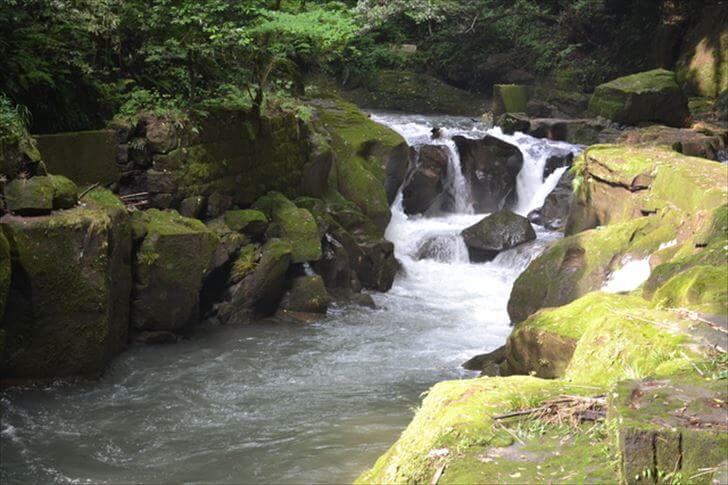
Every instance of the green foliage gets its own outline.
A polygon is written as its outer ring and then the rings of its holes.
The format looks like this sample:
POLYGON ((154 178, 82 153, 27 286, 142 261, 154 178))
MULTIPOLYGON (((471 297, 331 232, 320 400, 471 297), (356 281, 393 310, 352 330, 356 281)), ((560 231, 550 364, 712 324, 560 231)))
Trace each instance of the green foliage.
POLYGON ((19 105, 15 105, 5 96, 0 93, 0 141, 3 141, 20 137, 26 129, 30 121, 30 112, 26 107, 19 105))

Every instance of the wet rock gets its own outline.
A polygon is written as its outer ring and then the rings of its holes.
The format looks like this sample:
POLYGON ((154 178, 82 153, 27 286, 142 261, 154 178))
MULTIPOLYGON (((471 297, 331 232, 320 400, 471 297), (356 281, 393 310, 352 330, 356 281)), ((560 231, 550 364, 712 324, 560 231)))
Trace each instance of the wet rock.
POLYGON ((284 299, 281 308, 288 311, 310 313, 316 313, 325 314, 331 302, 331 298, 328 293, 324 284, 323 278, 317 274, 312 276, 303 276, 295 278, 292 282, 290 291, 284 299))
POLYGON ((405 213, 410 214, 417 214, 424 213, 438 201, 442 193, 448 165, 448 152, 446 147, 437 145, 425 145, 420 150, 416 166, 405 182, 402 191, 402 202, 405 213))
POLYGON ((475 356, 461 365, 465 370, 480 371, 484 375, 493 376, 500 375, 499 365, 505 360, 506 354, 506 350, 505 346, 502 346, 491 352, 475 356))
POLYGON ((163 211, 152 209, 144 212, 133 212, 132 219, 135 239, 139 248, 134 259, 134 288, 132 300, 132 323, 136 329, 172 331, 180 329, 199 318, 199 297, 203 281, 213 268, 215 251, 220 239, 200 221, 181 216, 175 211, 163 211))
POLYGON ((321 260, 312 263, 313 270, 322 277, 327 288, 350 288, 352 283, 352 271, 348 252, 344 246, 331 235, 327 235, 324 240, 321 260))
POLYGON ((479 140, 473 140, 458 135, 453 138, 459 152, 463 174, 470 185, 474 208, 478 212, 495 212, 508 205, 509 199, 515 199, 515 188, 516 178, 523 165, 523 155, 517 147, 491 136, 487 136, 479 140))
POLYGON ((370 294, 353 291, 348 288, 330 288, 328 291, 332 297, 338 304, 347 305, 354 305, 361 306, 373 309, 377 308, 376 303, 370 294))
POLYGON ((479 262, 492 260, 499 252, 536 239, 536 234, 527 218, 506 210, 502 210, 486 217, 474 225, 467 228, 461 233, 469 252, 471 261, 479 262))
POLYGON ((567 152, 557 153, 551 156, 547 159, 544 167, 543 176, 544 180, 556 170, 559 168, 567 167, 571 167, 573 163, 574 159, 574 154, 569 151, 565 151, 567 152))
POLYGON ((4 349, 0 349, 0 375, 6 378, 44 378, 80 375, 96 376, 100 374, 111 359, 126 346, 129 323, 129 303, 131 284, 131 236, 128 216, 122 204, 105 206, 86 198, 86 206, 38 217, 26 218, 8 215, 0 219, 0 225, 12 248, 12 276, 2 326, 4 349))
POLYGON ((530 117, 522 113, 505 113, 496 120, 495 125, 501 128, 503 132, 508 135, 512 135, 516 132, 529 133, 530 129, 530 117))
POLYGON ((292 251, 291 244, 287 241, 279 239, 271 239, 258 249, 255 245, 252 251, 241 252, 243 258, 240 264, 236 263, 238 276, 242 276, 229 290, 225 300, 217 306, 217 315, 221 322, 227 324, 241 324, 250 323, 255 317, 273 314, 285 292, 286 274, 292 259, 292 251))
POLYGON ((430 259, 443 262, 452 262, 455 255, 454 253, 459 243, 460 235, 438 235, 425 240, 418 248, 415 254, 415 259, 419 260, 426 259, 430 259))
POLYGON ((663 123, 669 126, 680 127, 684 125, 689 116, 688 100, 678 85, 676 80, 675 73, 662 69, 656 69, 616 79, 597 87, 589 103, 589 110, 595 116, 601 116, 616 122, 631 125, 636 125, 643 122, 652 122, 663 123))

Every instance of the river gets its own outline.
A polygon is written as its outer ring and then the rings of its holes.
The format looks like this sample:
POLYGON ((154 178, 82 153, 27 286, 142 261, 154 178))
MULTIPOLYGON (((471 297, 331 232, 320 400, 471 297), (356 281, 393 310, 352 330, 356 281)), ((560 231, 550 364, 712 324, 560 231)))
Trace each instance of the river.
MULTIPOLYGON (((470 264, 458 233, 484 216, 473 213, 456 171, 449 171, 454 177, 448 184, 460 213, 407 217, 396 200, 387 233, 404 268, 389 293, 372 295, 379 308, 335 307, 325 320, 308 326, 258 325, 232 327, 201 327, 194 337, 172 346, 134 347, 118 357, 102 379, 94 382, 60 383, 41 388, 5 390, 0 396, 0 481, 4 484, 54 481, 79 483, 182 482, 347 483, 367 468, 392 444, 411 418, 423 392, 440 380, 474 377, 459 365, 470 357, 502 345, 511 330, 505 306, 517 274, 558 234, 537 228, 538 241, 501 254, 491 263, 470 264), (414 256, 422 241, 440 235, 442 255, 438 260, 415 260, 414 256)), ((542 182, 543 161, 553 149, 577 149, 520 135, 511 138, 465 118, 411 116, 374 113, 373 118, 396 129, 413 145, 427 143, 432 126, 445 127, 444 136, 437 143, 452 146, 449 137, 458 133, 477 138, 488 132, 519 145, 526 159, 518 181, 518 212, 525 213, 541 204, 564 170, 542 182)), ((451 166, 460 168, 456 150, 451 150, 451 166)))

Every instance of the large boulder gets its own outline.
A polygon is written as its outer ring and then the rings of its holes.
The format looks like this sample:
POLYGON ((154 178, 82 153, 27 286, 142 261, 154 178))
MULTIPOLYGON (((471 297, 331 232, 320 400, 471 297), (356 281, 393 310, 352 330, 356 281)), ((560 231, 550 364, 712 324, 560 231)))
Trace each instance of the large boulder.
POLYGON ((487 261, 492 259, 500 252, 536 239, 536 234, 528 219, 507 210, 502 210, 486 217, 474 225, 463 230, 461 234, 468 249, 472 261, 487 261))
POLYGON ((228 324, 242 324, 249 323, 256 318, 273 314, 285 292, 286 286, 286 275, 292 259, 292 247, 288 241, 274 238, 267 241, 263 246, 252 245, 244 247, 233 267, 232 284, 224 301, 217 306, 217 315, 221 322, 228 324))
POLYGON ((300 263, 319 260, 321 256, 321 239, 316 222, 313 216, 307 209, 299 208, 292 202, 280 193, 273 192, 258 199, 252 207, 263 213, 274 223, 278 224, 280 229, 280 237, 289 240, 293 249, 292 258, 292 263, 300 263))
POLYGON ((126 346, 129 323, 129 302, 132 276, 131 267, 131 232, 128 215, 121 202, 106 191, 98 200, 86 199, 86 206, 45 216, 28 218, 6 215, 0 221, 0 226, 10 242, 13 271, 5 313, 0 328, 5 337, 5 348, 0 350, 0 375, 5 378, 46 378, 79 375, 99 375, 113 356, 126 346))
POLYGON ((675 73, 662 69, 657 69, 627 76, 616 79, 597 87, 589 103, 589 109, 593 116, 601 116, 616 122, 631 125, 635 125, 645 122, 663 123, 670 126, 682 127, 690 115, 687 98, 677 83, 675 73))
POLYGON ((462 172, 470 186, 474 209, 478 212, 495 212, 508 205, 511 200, 515 200, 516 192, 516 178, 523 165, 523 155, 517 147, 492 136, 487 136, 479 140, 471 139, 461 136, 452 137, 459 152, 462 172))
POLYGON ((214 257, 219 241, 218 236, 198 220, 183 217, 175 211, 152 210, 134 212, 132 219, 135 240, 139 246, 134 258, 134 286, 132 298, 132 323, 136 330, 178 330, 199 319, 200 293, 204 279, 214 267, 214 257))
POLYGON ((38 215, 47 214, 52 210, 69 209, 77 204, 78 196, 78 190, 75 184, 65 177, 56 175, 44 175, 27 178, 18 178, 11 181, 5 186, 5 198, 8 210, 19 215, 38 215))
POLYGON ((231 210, 224 213, 224 220, 227 226, 233 231, 244 234, 252 238, 260 238, 265 232, 269 224, 268 219, 264 213, 256 210, 249 209, 247 210, 231 210))
POLYGON ((402 191, 402 205, 406 214, 417 214, 424 213, 438 201, 443 191, 448 165, 448 152, 446 147, 441 145, 426 145, 420 148, 417 163, 405 182, 402 191))
POLYGON ((290 291, 283 301, 282 308, 287 311, 309 313, 316 313, 325 314, 331 302, 331 298, 327 291, 322 277, 318 275, 303 276, 293 279, 290 291))

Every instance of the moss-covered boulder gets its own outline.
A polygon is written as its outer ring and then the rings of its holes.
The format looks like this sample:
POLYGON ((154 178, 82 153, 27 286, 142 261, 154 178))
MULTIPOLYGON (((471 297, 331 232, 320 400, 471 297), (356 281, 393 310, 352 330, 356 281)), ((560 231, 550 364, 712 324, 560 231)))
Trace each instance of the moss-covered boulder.
POLYGON ((497 84, 493 86, 493 104, 492 108, 494 115, 500 115, 506 113, 525 113, 530 96, 530 90, 528 86, 511 84, 497 84))
POLYGON ((260 238, 264 233, 268 226, 268 219, 263 212, 255 210, 231 210, 224 213, 224 220, 227 226, 232 230, 236 232, 242 233, 254 238, 260 238))
POLYGON ((681 47, 676 67, 677 76, 679 81, 688 93, 702 96, 715 97, 728 88, 728 26, 728 13, 724 5, 717 3, 713 5, 708 5, 698 10, 697 20, 690 27, 686 33, 681 47))
POLYGON ((287 311, 325 314, 331 302, 331 298, 328 293, 324 284, 323 278, 317 274, 312 276, 303 276, 293 279, 290 290, 283 303, 282 308, 287 311))
POLYGON ((702 210, 711 210, 722 204, 728 194, 728 175, 721 165, 699 158, 684 156, 663 147, 645 147, 614 145, 598 145, 589 148, 576 160, 573 168, 575 193, 575 201, 570 214, 566 232, 570 234, 601 225, 630 220, 640 215, 671 207, 693 216, 702 210))
POLYGON ((292 263, 300 263, 319 260, 321 256, 321 239, 316 222, 313 216, 307 209, 299 208, 282 194, 278 193, 271 193, 258 199, 252 207, 267 216, 274 223, 278 224, 280 229, 280 237, 290 241, 292 248, 292 263))
POLYGON ((426 114, 437 113, 452 115, 479 115, 485 110, 485 101, 481 96, 449 85, 429 75, 405 71, 385 70, 380 70, 376 75, 364 82, 362 86, 356 89, 342 91, 342 96, 358 105, 368 108, 426 114))
MULTIPOLYGON (((312 100, 311 104, 315 109, 318 122, 330 137, 332 147, 336 156, 334 167, 331 172, 329 186, 332 192, 338 191, 344 198, 355 203, 362 212, 374 221, 383 233, 390 219, 389 203, 400 186, 392 180, 401 182, 409 160, 410 152, 408 145, 401 136, 389 128, 374 122, 353 105, 333 96, 332 98, 312 100)), ((335 195, 330 192, 327 197, 335 195)))
MULTIPOLYGON (((509 314, 513 322, 520 322, 542 308, 564 305, 592 291, 602 289, 610 274, 631 260, 639 260, 648 256, 659 248, 660 244, 667 243, 676 237, 677 228, 664 225, 659 216, 651 216, 583 232, 560 240, 547 249, 527 267, 514 284, 508 304, 509 314)), ((674 223, 675 219, 669 218, 664 224, 674 223)))
POLYGON ((54 191, 52 180, 46 176, 39 176, 26 179, 19 178, 11 181, 5 187, 5 199, 8 210, 21 215, 29 215, 48 214, 53 208, 53 197, 54 191))
POLYGON ((218 236, 198 220, 183 217, 174 211, 151 210, 133 213, 132 222, 137 249, 134 259, 134 286, 132 298, 132 323, 137 330, 178 330, 198 319, 200 296, 203 280, 213 268, 215 251, 219 241, 218 236))
POLYGON ((243 324, 250 323, 255 319, 273 314, 277 308, 286 288, 286 275, 292 259, 292 247, 288 241, 274 238, 267 241, 263 246, 251 245, 243 248, 233 267, 232 278, 233 285, 228 291, 225 300, 217 306, 217 316, 223 323, 234 324, 243 324))
POLYGON ((670 126, 683 126, 689 116, 688 101, 678 84, 674 73, 663 69, 657 69, 622 77, 598 86, 595 90, 589 104, 589 109, 593 116, 602 116, 615 122, 633 125, 645 122, 663 123, 670 126))
POLYGON ((530 222, 524 217, 507 210, 501 210, 484 218, 477 223, 463 230, 461 234, 469 253, 471 261, 488 261, 492 259, 500 252, 537 239, 536 234, 530 222))
POLYGON ((129 307, 131 284, 131 232, 128 215, 120 202, 118 206, 98 204, 89 199, 85 206, 41 217, 25 218, 7 215, 0 220, 0 225, 10 244, 13 267, 13 275, 3 321, 0 326, 5 334, 5 350, 0 358, 0 375, 6 378, 43 378, 77 375, 95 375, 101 372, 112 357, 126 346, 129 323, 129 307))

